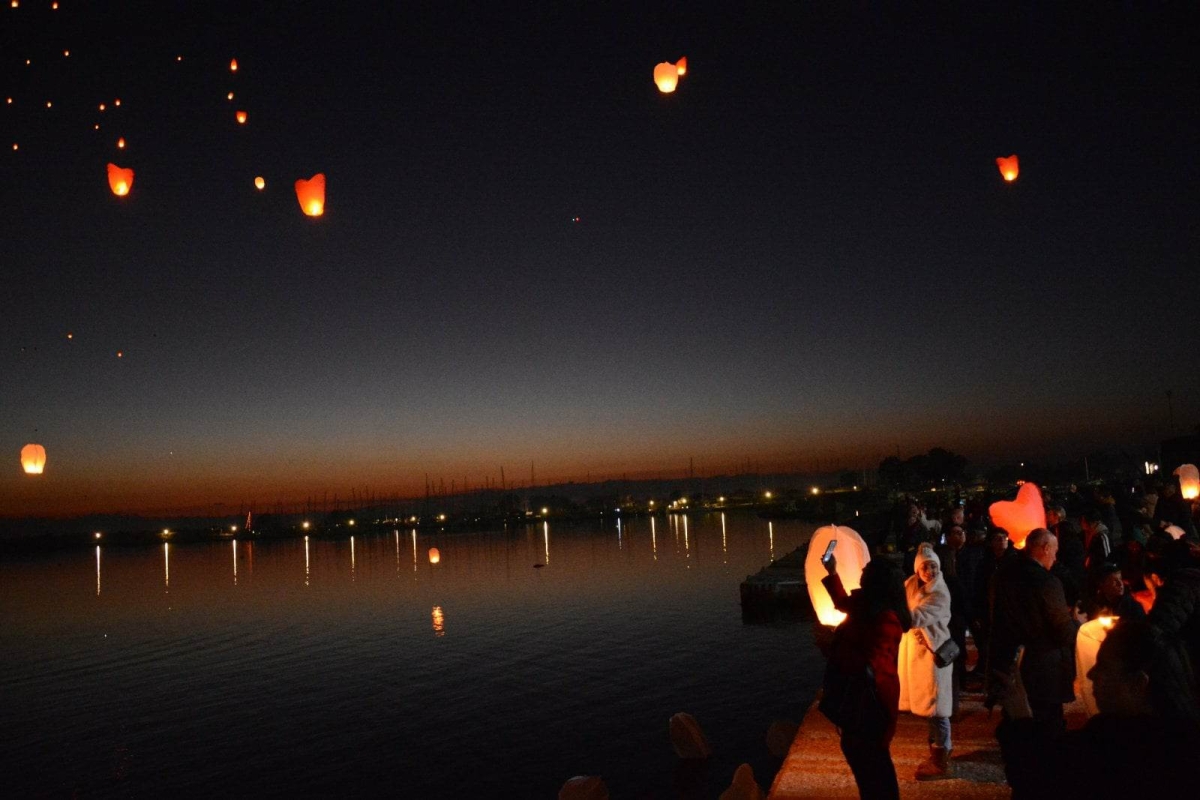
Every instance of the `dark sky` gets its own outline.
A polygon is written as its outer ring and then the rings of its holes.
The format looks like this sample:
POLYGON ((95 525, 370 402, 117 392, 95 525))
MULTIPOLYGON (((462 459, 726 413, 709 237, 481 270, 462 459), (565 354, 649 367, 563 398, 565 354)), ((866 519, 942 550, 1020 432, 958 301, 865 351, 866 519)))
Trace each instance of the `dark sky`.
POLYGON ((425 473, 444 480, 527 479, 532 460, 539 480, 682 471, 693 456, 700 471, 875 464, 884 455, 948 446, 980 463, 1010 457, 1071 458, 1099 446, 1141 447, 1171 433, 1167 390, 1179 433, 1200 421, 1197 165, 1197 13, 1189 3, 1148 11, 1139 4, 870 4, 795 2, 648 4, 81 2, 24 1, 0 16, 0 128, 0 441, 12 460, 0 477, 0 513, 49 514, 285 499, 358 490, 421 492, 425 473), (329 180, 325 216, 303 217, 291 186, 319 171, 329 180), (671 96, 652 83, 654 64, 687 55, 690 70, 671 96), (47 446, 47 473, 37 480, 22 475, 16 454, 30 440, 47 446), (137 170, 131 194, 113 197, 104 176, 107 161, 137 170), (1020 179, 1004 183, 995 157, 1019 154, 1020 179))

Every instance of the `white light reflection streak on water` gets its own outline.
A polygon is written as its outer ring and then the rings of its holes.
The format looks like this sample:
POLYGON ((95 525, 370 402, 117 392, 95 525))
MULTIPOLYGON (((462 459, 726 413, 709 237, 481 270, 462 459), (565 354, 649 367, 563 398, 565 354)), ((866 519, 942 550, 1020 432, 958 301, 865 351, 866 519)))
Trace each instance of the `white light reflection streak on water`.
POLYGON ((651 516, 652 549, 653 559, 657 562, 656 530, 655 518, 651 516))
POLYGON ((232 540, 233 568, 233 582, 236 587, 237 584, 238 575, 237 570, 237 541, 236 538, 232 540))
POLYGON ((309 568, 310 561, 309 560, 309 538, 306 534, 304 538, 305 556, 305 585, 309 586, 309 577, 310 573, 309 568))
POLYGON ((164 542, 164 581, 165 589, 169 590, 169 543, 164 542))
POLYGON ((774 549, 773 521, 768 521, 769 531, 769 562, 775 562, 774 549))
POLYGON ((397 578, 400 574, 400 549, 399 534, 398 530, 394 531, 395 536, 396 552, 397 578))
POLYGON ((623 549, 622 534, 622 526, 621 519, 617 518, 617 523, 618 543, 619 549, 623 549))
POLYGON ((414 527, 412 531, 413 555, 413 564, 414 580, 417 580, 418 563, 417 548, 417 531, 414 527))
POLYGON ((445 635, 444 626, 444 613, 442 607, 434 605, 432 609, 432 627, 435 637, 441 637, 445 635))
POLYGON ((356 566, 355 555, 355 537, 351 535, 350 540, 352 580, 353 581, 355 577, 355 570, 356 566))
POLYGON ((725 513, 723 511, 720 516, 721 520, 722 538, 722 548, 724 556, 723 563, 727 564, 727 548, 726 525, 725 513))
POLYGON ((543 522, 544 536, 544 562, 547 566, 549 563, 549 531, 548 522, 543 522))
MULTIPOLYGON (((685 558, 690 560, 690 547, 689 538, 688 519, 685 513, 682 517, 685 552, 685 558)), ((689 562, 686 567, 690 569, 691 565, 689 562)))
POLYGON ((96 574, 97 578, 96 591, 97 596, 99 597, 101 593, 101 549, 98 544, 96 547, 96 574))

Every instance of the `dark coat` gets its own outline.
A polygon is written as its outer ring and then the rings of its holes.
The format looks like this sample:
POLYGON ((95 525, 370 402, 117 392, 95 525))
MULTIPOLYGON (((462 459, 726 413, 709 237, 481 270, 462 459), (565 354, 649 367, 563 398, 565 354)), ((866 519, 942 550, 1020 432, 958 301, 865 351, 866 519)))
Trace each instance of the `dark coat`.
POLYGON ((838 576, 833 574, 822 579, 822 583, 828 590, 835 607, 847 614, 847 619, 837 628, 829 653, 829 664, 847 674, 860 673, 868 664, 874 672, 877 693, 884 706, 888 719, 884 742, 889 744, 894 735, 897 721, 900 689, 897 665, 900 642, 904 632, 900 619, 893 610, 870 613, 858 590, 848 596, 838 576))
POLYGON ((1181 636, 1194 665, 1200 665, 1200 568, 1189 567, 1176 570, 1169 575, 1163 587, 1159 589, 1149 617, 1150 624, 1164 634, 1181 636))
POLYGON ((1030 702, 1036 704, 1063 703, 1074 700, 1073 684, 1075 673, 1075 638, 1079 626, 1066 603, 1061 581, 1030 557, 1022 556, 1001 569, 995 577, 994 620, 995 626, 991 665, 994 670, 1006 671, 1020 646, 1026 647, 1021 666, 1021 674, 1030 702))
POLYGON ((1057 538, 1059 545, 1054 571, 1063 583, 1064 591, 1068 605, 1074 606, 1082 595, 1085 582, 1085 566, 1086 554, 1084 548, 1082 531, 1074 521, 1065 519, 1049 529, 1057 538))
POLYGON ((1090 800, 1174 797, 1187 793, 1186 787, 1195 781, 1195 753, 1200 749, 1200 736, 1194 726, 1185 722, 1154 717, 1119 717, 1109 714, 1100 714, 1090 719, 1082 729, 1069 732, 1057 740, 1047 741, 1032 720, 1005 720, 996 731, 1014 800, 1033 798, 1086 798, 1090 800))
POLYGON ((1177 492, 1170 497, 1161 497, 1156 505, 1154 517, 1154 527, 1158 529, 1165 525, 1175 525, 1183 529, 1187 538, 1192 541, 1197 540, 1197 530, 1192 518, 1191 507, 1189 502, 1177 492))

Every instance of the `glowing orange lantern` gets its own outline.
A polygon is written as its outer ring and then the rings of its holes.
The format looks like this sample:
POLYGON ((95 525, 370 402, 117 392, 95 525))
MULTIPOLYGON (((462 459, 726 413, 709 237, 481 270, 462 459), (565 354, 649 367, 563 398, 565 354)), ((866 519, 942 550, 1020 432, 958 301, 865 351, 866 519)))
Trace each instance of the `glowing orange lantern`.
POLYGON ((118 196, 125 196, 130 192, 134 178, 134 170, 131 168, 121 168, 111 162, 107 166, 108 179, 111 191, 118 196))
POLYGON ((1046 527, 1044 502, 1038 486, 1031 482, 1026 482, 1020 488, 1014 501, 999 501, 989 505, 989 511, 993 524, 1007 531, 1010 540, 1016 549, 1023 549, 1027 537, 1032 530, 1046 527))
POLYGON ((117 149, 125 149, 125 139, 122 137, 120 137, 117 142, 117 149))
POLYGON ((265 187, 265 181, 263 177, 259 176, 254 178, 254 183, 255 187, 259 190, 263 190, 265 187))
POLYGON ((1008 157, 1000 157, 996 159, 999 170, 1006 182, 1012 182, 1017 179, 1019 172, 1019 167, 1018 158, 1015 154, 1008 157))
POLYGON ((428 556, 430 564, 438 564, 440 561, 440 553, 438 548, 430 548, 428 552, 428 556))
POLYGON ((230 71, 235 73, 238 69, 238 63, 236 59, 231 59, 230 66, 230 71))
POLYGON ((681 57, 677 63, 676 61, 676 67, 678 76, 681 77, 685 76, 687 72, 687 57, 681 57))
POLYGON ((809 596, 820 624, 836 627, 846 618, 845 614, 835 608, 831 597, 821 580, 829 574, 821 560, 830 542, 838 541, 834 553, 838 575, 847 593, 859 588, 863 568, 870 560, 870 550, 857 532, 846 526, 826 526, 817 530, 810 539, 805 560, 805 575, 809 596))
POLYGON ((654 73, 654 81, 661 93, 670 93, 674 92, 678 84, 679 74, 676 65, 669 62, 663 62, 655 66, 654 73))
POLYGON ((1173 474, 1178 477, 1180 484, 1181 494, 1184 499, 1193 500, 1200 496, 1200 471, 1195 465, 1189 464, 1183 464, 1174 470, 1173 474))
POLYGON ((31 443, 25 445, 21 451, 21 463, 26 474, 42 474, 43 472, 46 460, 46 453, 44 447, 39 444, 31 443))
POLYGON ((247 112, 243 111, 237 111, 235 115, 236 119, 239 124, 245 124, 248 117, 247 112))
POLYGON ((304 213, 309 216, 321 216, 324 210, 326 186, 326 181, 324 173, 319 173, 307 180, 301 179, 296 181, 295 188, 298 201, 304 213))
POLYGON ((234 97, 234 93, 230 91, 227 95, 227 100, 228 100, 232 101, 234 97))
POLYGON ((1095 665, 1099 649, 1118 617, 1108 617, 1102 616, 1084 623, 1079 629, 1076 638, 1076 676, 1077 692, 1089 717, 1098 714, 1098 709, 1094 694, 1093 684, 1088 675, 1095 665))

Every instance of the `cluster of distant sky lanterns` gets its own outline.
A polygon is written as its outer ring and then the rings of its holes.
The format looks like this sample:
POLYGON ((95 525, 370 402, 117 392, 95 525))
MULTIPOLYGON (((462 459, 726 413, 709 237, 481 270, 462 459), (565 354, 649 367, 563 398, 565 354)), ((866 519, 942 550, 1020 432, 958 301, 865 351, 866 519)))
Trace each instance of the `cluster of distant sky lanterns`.
MULTIPOLYGON (((297 201, 303 214, 310 217, 321 217, 324 213, 326 198, 326 176, 321 172, 307 179, 297 179, 294 184, 297 201)), ((653 81, 661 94, 675 93, 688 71, 687 57, 681 57, 675 62, 663 61, 653 68, 653 81)), ((135 169, 109 162, 107 166, 107 180, 112 194, 119 198, 128 198, 132 192, 135 178, 135 169)), ((30 443, 23 448, 21 460, 26 473, 34 475, 43 473, 46 460, 45 449, 40 445, 30 443)), ((996 158, 996 163, 1003 180, 1010 183, 1016 181, 1019 171, 1018 157, 1014 155, 996 158)), ((248 123, 248 111, 239 109, 234 112, 234 119, 239 126, 248 123)), ((266 179, 260 175, 253 178, 253 185, 259 191, 266 190, 266 179)), ((229 73, 239 72, 239 61, 233 57, 228 64, 229 73)), ((117 139, 116 148, 124 151, 127 142, 123 136, 117 139)), ((97 107, 101 113, 108 109, 108 102, 100 102, 97 107)), ((20 9, 20 0, 10 0, 10 8, 20 9)), ((14 142, 11 149, 15 153, 20 151, 20 142, 14 142)), ((121 100, 115 97, 111 102, 114 107, 121 107, 121 100)), ((14 106, 14 97, 7 97, 5 106, 14 106)), ((232 102, 235 96, 232 90, 226 94, 227 101, 232 102)), ((50 2, 51 9, 59 10, 59 2, 50 2)), ((70 57, 70 49, 64 49, 62 57, 70 57)), ((176 54, 175 60, 180 63, 184 56, 176 54)), ((53 107, 53 102, 48 100, 45 105, 49 109, 53 107)), ((25 59, 26 66, 32 65, 31 59, 25 59)), ((98 131, 100 126, 97 122, 93 127, 98 131)), ((580 222, 578 216, 572 221, 580 222)))

